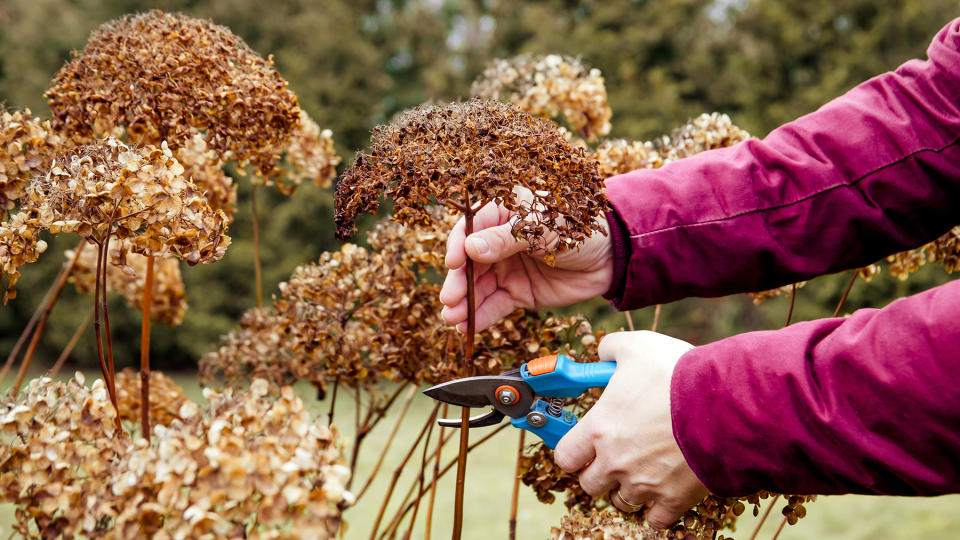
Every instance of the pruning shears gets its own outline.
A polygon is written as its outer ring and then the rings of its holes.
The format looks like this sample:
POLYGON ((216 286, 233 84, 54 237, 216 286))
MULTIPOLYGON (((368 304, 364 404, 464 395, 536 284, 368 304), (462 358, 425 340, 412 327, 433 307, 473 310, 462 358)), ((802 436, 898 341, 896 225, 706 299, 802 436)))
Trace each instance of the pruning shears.
MULTIPOLYGON (((470 377, 453 380, 429 388, 422 393, 437 400, 458 406, 471 408, 492 406, 494 410, 469 418, 469 427, 480 427, 498 424, 507 416, 515 427, 528 430, 541 438, 549 448, 554 448, 559 441, 577 422, 576 416, 562 407, 564 398, 578 397, 589 388, 606 387, 616 367, 616 362, 578 363, 564 355, 552 355, 537 358, 499 375, 470 377), (538 395, 549 400, 538 399, 538 395)), ((461 427, 461 419, 439 419, 439 425, 447 427, 461 427)))

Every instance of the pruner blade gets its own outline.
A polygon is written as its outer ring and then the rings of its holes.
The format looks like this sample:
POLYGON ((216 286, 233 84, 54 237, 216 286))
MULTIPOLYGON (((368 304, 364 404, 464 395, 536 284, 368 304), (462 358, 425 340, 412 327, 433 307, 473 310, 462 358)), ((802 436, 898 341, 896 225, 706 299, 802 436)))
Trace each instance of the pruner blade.
MULTIPOLYGON (((469 377, 446 382, 424 390, 424 394, 437 400, 462 407, 479 408, 491 406, 495 410, 470 418, 469 427, 481 427, 497 424, 506 416, 513 418, 521 417, 527 414, 535 400, 534 392, 521 376, 513 375, 469 377)), ((438 421, 442 427, 461 427, 461 419, 443 419, 438 421)))
MULTIPOLYGON (((482 414, 470 417, 468 423, 469 427, 483 427, 498 424, 504 419, 505 415, 497 410, 491 410, 482 414)), ((446 419, 438 419, 438 424, 443 427, 462 427, 461 419, 451 418, 446 419)))

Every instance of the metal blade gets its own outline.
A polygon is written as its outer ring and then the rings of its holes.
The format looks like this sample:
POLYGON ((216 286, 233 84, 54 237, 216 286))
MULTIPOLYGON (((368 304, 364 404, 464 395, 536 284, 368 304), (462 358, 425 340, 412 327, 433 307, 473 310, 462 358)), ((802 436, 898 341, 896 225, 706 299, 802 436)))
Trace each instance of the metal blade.
POLYGON ((527 413, 535 400, 534 392, 526 382, 519 376, 500 376, 481 376, 458 379, 434 386, 423 391, 425 395, 447 403, 463 407, 479 408, 491 406, 500 413, 512 417, 520 417, 527 413), (517 399, 513 403, 505 404, 498 401, 496 393, 498 388, 504 386, 509 386, 517 392, 517 399))
MULTIPOLYGON (((493 410, 488 411, 488 412, 475 416, 469 418, 469 427, 483 427, 498 424, 504 419, 505 415, 499 411, 493 410)), ((438 419, 438 425, 445 427, 461 427, 461 419, 449 418, 451 419, 438 419)))

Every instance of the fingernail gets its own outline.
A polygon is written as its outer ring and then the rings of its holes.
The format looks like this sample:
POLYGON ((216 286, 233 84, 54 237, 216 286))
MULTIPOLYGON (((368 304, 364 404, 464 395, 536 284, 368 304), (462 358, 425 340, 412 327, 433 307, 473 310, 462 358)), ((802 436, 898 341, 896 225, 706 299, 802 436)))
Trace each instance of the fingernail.
POLYGON ((477 236, 476 238, 471 238, 470 240, 475 250, 479 254, 483 254, 489 251, 489 246, 486 240, 477 236))

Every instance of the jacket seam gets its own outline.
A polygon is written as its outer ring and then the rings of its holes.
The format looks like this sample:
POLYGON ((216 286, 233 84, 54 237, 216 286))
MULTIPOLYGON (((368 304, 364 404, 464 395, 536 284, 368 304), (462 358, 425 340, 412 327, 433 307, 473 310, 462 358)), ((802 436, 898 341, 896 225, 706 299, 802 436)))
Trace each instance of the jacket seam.
POLYGON ((794 201, 757 209, 748 210, 735 214, 707 220, 685 223, 662 228, 637 234, 631 234, 630 239, 637 239, 682 228, 713 224, 734 219, 748 215, 782 209, 801 203, 838 189, 855 187, 860 182, 886 169, 900 164, 920 154, 930 152, 938 154, 960 143, 960 136, 938 148, 924 148, 916 150, 898 159, 885 164, 858 177, 847 183, 842 183, 827 187, 815 193, 810 194, 794 201))

